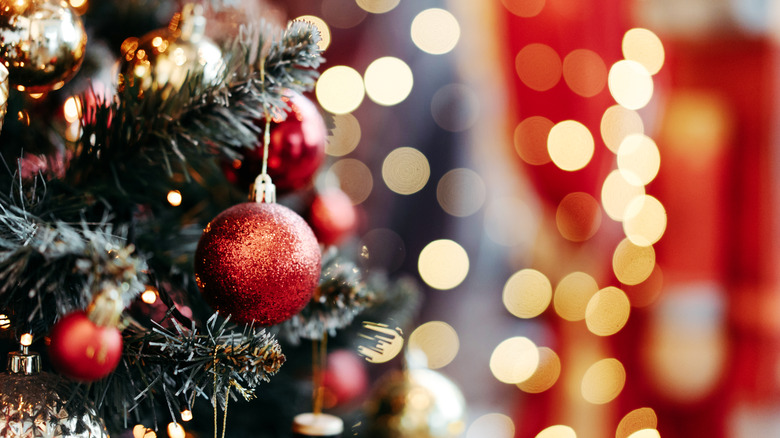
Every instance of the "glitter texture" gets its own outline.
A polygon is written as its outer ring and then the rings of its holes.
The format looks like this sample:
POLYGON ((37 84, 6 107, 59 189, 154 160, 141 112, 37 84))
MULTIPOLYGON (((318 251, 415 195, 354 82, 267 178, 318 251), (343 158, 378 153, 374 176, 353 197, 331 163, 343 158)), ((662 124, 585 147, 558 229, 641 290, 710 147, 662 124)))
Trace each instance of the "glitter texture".
POLYGON ((209 223, 200 239, 195 256, 195 274, 197 283, 206 301, 224 316, 230 315, 232 321, 248 324, 254 320, 256 324, 267 326, 276 324, 288 319, 307 304, 319 281, 321 262, 321 254, 316 237, 304 219, 288 208, 278 204, 247 202, 231 207, 220 214, 209 223))

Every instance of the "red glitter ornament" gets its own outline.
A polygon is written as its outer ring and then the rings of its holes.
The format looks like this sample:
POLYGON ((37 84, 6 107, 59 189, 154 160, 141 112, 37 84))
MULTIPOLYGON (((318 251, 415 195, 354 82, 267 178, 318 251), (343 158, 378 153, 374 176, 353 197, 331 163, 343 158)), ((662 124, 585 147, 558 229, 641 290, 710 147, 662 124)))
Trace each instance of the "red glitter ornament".
POLYGON ((197 283, 206 301, 223 315, 230 315, 233 321, 247 324, 253 321, 264 326, 277 324, 291 317, 307 304, 319 281, 321 264, 321 255, 317 239, 305 220, 288 208, 278 204, 270 203, 247 202, 233 206, 221 213, 208 224, 201 237, 195 255, 195 274, 197 283))
MULTIPOLYGON (((313 102, 299 93, 291 93, 283 98, 288 104, 287 118, 283 121, 272 121, 270 129, 270 140, 268 153, 267 172, 280 192, 286 192, 304 187, 310 183, 315 173, 324 160, 327 129, 322 116, 313 102)), ((241 159, 223 163, 223 170, 227 179, 240 188, 247 189, 261 172, 263 157, 263 135, 261 132, 258 145, 251 149, 245 149, 241 159)), ((265 127, 265 120, 257 120, 258 124, 265 127)))
POLYGON ((123 341, 120 331, 115 327, 108 327, 100 326, 91 321, 84 311, 76 311, 61 318, 51 329, 49 351, 50 359, 55 368, 62 374, 76 380, 85 381, 95 381, 107 376, 116 368, 121 358, 123 341))
POLYGON ((312 202, 310 210, 309 219, 313 230, 321 243, 325 245, 337 245, 354 230, 357 220, 357 215, 351 200, 344 192, 337 188, 329 188, 316 196, 312 202))

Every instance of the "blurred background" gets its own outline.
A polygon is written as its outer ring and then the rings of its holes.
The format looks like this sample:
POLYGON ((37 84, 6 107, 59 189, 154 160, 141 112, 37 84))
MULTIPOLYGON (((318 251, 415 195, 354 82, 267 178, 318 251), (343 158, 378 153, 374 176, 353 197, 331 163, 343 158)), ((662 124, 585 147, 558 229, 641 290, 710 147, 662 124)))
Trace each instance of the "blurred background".
POLYGON ((327 61, 315 91, 320 106, 335 115, 335 129, 328 142, 329 168, 320 177, 334 176, 364 215, 359 229, 360 247, 387 270, 417 274, 425 283, 423 310, 412 333, 404 333, 408 345, 427 351, 428 367, 451 380, 463 393, 468 414, 456 437, 751 437, 780 435, 778 336, 776 177, 777 44, 773 31, 779 2, 764 0, 499 0, 310 0, 278 3, 281 17, 309 16, 322 30, 327 61))

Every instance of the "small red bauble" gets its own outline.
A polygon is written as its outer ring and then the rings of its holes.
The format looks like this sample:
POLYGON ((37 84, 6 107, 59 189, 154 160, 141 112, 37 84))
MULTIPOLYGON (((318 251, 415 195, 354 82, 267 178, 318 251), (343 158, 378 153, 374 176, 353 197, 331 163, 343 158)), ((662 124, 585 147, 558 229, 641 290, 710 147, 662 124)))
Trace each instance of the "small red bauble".
POLYGON ((84 311, 76 311, 61 318, 51 329, 49 350, 50 360, 59 373, 76 380, 85 381, 95 381, 107 376, 116 368, 121 358, 123 342, 121 333, 117 328, 98 326, 88 318, 84 311))
POLYGON ((198 285, 206 301, 223 315, 230 315, 233 321, 247 324, 253 321, 260 325, 272 325, 282 322, 300 311, 309 301, 313 291, 319 283, 321 264, 321 254, 316 237, 304 219, 288 208, 278 204, 268 203, 246 202, 232 207, 221 213, 208 224, 199 241, 195 256, 195 274, 198 285))
MULTIPOLYGON (((322 116, 313 102, 301 94, 291 93, 283 98, 288 104, 287 118, 280 122, 272 121, 271 125, 267 173, 270 175, 278 191, 286 192, 302 188, 309 184, 325 158, 325 146, 327 138, 327 129, 322 116)), ((263 151, 263 134, 261 133, 258 146, 244 150, 242 159, 224 163, 223 170, 228 180, 242 189, 248 189, 262 171, 263 151)), ((257 120, 258 125, 264 128, 265 120, 257 120)))
POLYGON ((354 230, 357 220, 357 215, 350 198, 344 192, 337 188, 330 188, 316 195, 311 205, 309 220, 316 235, 321 243, 325 245, 335 245, 339 243, 354 230))
POLYGON ((329 395, 333 395, 333 401, 335 405, 342 405, 354 400, 365 393, 369 385, 368 372, 366 366, 366 361, 360 358, 357 354, 350 350, 340 349, 332 352, 328 354, 327 365, 323 378, 323 385, 329 395))

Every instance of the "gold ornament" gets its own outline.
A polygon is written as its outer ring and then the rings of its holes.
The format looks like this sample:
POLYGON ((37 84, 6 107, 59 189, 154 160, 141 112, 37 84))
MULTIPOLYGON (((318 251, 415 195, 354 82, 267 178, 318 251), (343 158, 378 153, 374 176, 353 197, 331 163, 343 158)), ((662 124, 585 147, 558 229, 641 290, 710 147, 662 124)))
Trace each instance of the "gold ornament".
POLYGON ((367 406, 368 430, 366 435, 375 438, 453 438, 462 436, 465 428, 465 399, 456 385, 450 380, 438 372, 428 369, 415 369, 405 372, 394 371, 387 375, 380 381, 367 406))
POLYGON ((9 69, 9 82, 19 90, 34 93, 41 93, 59 89, 76 74, 84 59, 85 55, 87 36, 81 19, 65 1, 57 0, 0 0, 0 60, 9 69))
POLYGON ((205 28, 206 20, 203 14, 203 7, 199 5, 186 4, 181 13, 175 15, 167 28, 153 31, 140 38, 129 38, 122 43, 122 58, 120 62, 119 88, 137 86, 141 97, 144 92, 163 90, 164 96, 180 90, 185 81, 196 75, 201 75, 201 82, 205 85, 213 85, 219 78, 224 66, 221 49, 205 36, 205 28))

